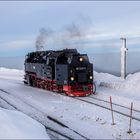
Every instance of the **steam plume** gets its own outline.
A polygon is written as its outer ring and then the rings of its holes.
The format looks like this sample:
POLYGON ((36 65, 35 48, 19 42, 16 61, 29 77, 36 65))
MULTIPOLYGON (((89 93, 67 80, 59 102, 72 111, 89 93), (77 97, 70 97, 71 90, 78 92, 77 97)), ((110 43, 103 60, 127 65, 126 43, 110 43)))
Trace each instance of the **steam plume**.
POLYGON ((77 24, 73 23, 74 24, 69 25, 66 29, 67 32, 69 37, 71 38, 80 37, 82 34, 80 28, 77 24))
POLYGON ((39 51, 44 50, 44 46, 48 38, 52 33, 52 30, 50 28, 46 29, 45 28, 41 28, 40 31, 40 35, 37 37, 36 42, 36 50, 39 51))
POLYGON ((72 24, 69 24, 63 28, 63 35, 61 39, 62 39, 62 44, 65 49, 65 47, 74 48, 80 48, 80 49, 84 48, 86 44, 83 42, 85 41, 87 36, 90 32, 90 30, 89 30, 92 25, 92 21, 91 18, 83 15, 80 15, 76 21, 71 23, 72 24))

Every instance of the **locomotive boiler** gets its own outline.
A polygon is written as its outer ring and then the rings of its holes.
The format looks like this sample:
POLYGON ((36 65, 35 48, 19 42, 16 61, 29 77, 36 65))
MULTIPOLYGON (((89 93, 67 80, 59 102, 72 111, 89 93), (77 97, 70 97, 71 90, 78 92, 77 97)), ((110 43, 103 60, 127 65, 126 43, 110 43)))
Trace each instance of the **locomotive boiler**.
POLYGON ((51 50, 47 51, 38 51, 29 53, 26 55, 25 64, 25 83, 31 86, 36 87, 42 88, 48 90, 56 92, 60 92, 64 93, 69 96, 86 96, 94 93, 96 88, 95 89, 95 85, 93 81, 93 64, 89 62, 89 60, 87 54, 82 54, 78 53, 76 49, 66 49, 62 50, 56 51, 51 50))

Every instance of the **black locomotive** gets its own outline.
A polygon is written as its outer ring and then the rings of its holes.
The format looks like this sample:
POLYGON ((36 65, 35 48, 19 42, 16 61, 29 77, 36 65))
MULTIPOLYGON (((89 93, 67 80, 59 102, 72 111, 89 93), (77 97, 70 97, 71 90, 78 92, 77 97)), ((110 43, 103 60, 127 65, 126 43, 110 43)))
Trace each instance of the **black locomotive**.
POLYGON ((62 92, 70 96, 86 96, 95 92, 95 85, 93 82, 93 64, 90 63, 87 54, 82 54, 78 53, 76 49, 63 49, 65 50, 55 51, 51 51, 53 50, 47 51, 40 51, 28 53, 26 56, 25 63, 25 83, 26 83, 31 86, 37 87, 56 92, 62 92))

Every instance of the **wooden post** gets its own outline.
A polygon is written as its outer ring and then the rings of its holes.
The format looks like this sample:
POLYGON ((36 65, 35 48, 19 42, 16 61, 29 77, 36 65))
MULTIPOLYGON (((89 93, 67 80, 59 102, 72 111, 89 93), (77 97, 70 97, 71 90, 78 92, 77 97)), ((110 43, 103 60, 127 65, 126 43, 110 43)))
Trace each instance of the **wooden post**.
POLYGON ((128 133, 132 133, 131 127, 132 119, 132 114, 133 106, 133 102, 131 102, 130 115, 130 121, 128 133))
POLYGON ((114 120, 113 110, 112 103, 112 97, 110 95, 110 105, 111 109, 112 121, 112 125, 115 125, 114 120))

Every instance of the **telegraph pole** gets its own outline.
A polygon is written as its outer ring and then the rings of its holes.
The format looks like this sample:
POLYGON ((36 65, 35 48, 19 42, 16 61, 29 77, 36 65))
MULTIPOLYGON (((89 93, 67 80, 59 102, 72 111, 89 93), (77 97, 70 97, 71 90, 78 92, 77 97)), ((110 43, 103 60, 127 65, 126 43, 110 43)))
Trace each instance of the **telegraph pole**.
POLYGON ((123 43, 122 42, 121 53, 121 78, 124 79, 126 78, 126 53, 128 49, 126 47, 126 38, 119 38, 121 39, 123 43))

